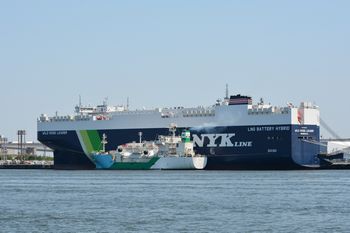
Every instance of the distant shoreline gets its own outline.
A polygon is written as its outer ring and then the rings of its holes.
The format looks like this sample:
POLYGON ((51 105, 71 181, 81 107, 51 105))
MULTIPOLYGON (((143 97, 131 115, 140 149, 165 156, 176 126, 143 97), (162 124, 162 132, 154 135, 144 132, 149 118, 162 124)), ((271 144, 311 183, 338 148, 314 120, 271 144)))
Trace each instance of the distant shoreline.
POLYGON ((53 169, 54 165, 41 165, 25 164, 7 164, 5 165, 0 165, 0 169, 53 169))

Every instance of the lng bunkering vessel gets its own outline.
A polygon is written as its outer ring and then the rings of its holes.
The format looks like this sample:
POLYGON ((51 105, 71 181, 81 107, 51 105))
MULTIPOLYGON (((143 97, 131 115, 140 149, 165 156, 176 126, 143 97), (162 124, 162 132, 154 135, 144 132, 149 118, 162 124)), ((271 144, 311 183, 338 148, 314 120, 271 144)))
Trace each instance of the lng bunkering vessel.
POLYGON ((102 150, 98 152, 94 152, 90 155, 95 164, 97 169, 122 170, 187 170, 204 169, 207 162, 206 156, 195 154, 193 148, 193 143, 190 139, 190 130, 184 130, 180 136, 176 136, 176 127, 173 123, 169 129, 170 135, 159 135, 158 139, 154 141, 142 141, 142 133, 140 132, 140 142, 133 142, 121 145, 118 146, 116 151, 105 151, 105 146, 108 142, 105 134, 103 134, 102 141, 103 146, 102 150))
POLYGON ((87 107, 80 104, 75 108, 75 115, 49 117, 43 113, 38 119, 37 126, 38 140, 47 146, 54 150, 54 169, 95 169, 94 161, 89 155, 94 152, 101 150, 101 143, 104 133, 108 138, 107 151, 116 149, 114 145, 120 145, 137 140, 138 133, 142 132, 144 140, 154 140, 160 135, 166 135, 170 124, 175 124, 180 132, 185 129, 189 129, 193 141, 195 153, 207 156, 207 163, 205 169, 295 169, 309 167, 318 167, 320 163, 318 156, 320 149, 318 142, 320 141, 320 119, 318 107, 308 102, 302 102, 299 106, 295 106, 290 103, 283 107, 276 107, 261 101, 254 105, 251 97, 240 95, 228 96, 227 91, 224 100, 218 100, 212 106, 188 108, 181 107, 167 108, 157 108, 150 110, 129 110, 129 106, 108 106, 106 102, 96 107, 87 107))

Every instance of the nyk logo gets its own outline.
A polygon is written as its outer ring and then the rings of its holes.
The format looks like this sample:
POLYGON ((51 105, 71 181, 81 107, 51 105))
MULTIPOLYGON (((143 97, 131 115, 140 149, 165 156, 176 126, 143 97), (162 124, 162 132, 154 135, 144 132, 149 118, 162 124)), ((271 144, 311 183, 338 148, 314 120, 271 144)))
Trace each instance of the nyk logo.
POLYGON ((232 141, 232 138, 235 137, 235 133, 231 133, 233 134, 201 134, 199 138, 199 136, 193 133, 193 139, 194 147, 203 147, 205 142, 210 142, 205 145, 207 147, 252 147, 252 141, 232 141))

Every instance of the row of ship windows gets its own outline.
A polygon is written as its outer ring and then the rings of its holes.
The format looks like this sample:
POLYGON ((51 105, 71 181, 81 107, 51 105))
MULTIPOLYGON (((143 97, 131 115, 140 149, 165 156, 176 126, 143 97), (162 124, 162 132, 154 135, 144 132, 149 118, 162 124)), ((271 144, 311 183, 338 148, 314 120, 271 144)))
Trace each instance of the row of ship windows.
POLYGON ((268 114, 266 115, 271 114, 289 114, 289 113, 288 111, 274 112, 271 111, 267 112, 254 112, 250 111, 249 110, 248 115, 261 115, 268 114))

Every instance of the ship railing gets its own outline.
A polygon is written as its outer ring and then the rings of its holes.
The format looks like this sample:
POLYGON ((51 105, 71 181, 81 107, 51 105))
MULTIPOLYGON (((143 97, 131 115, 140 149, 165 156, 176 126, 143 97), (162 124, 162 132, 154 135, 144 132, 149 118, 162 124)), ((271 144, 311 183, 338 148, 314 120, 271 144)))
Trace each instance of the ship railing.
POLYGON ((253 106, 252 108, 248 109, 248 114, 250 115, 254 115, 271 114, 288 114, 290 113, 290 109, 287 107, 280 107, 282 108, 275 107, 271 107, 273 106, 262 108, 264 107, 253 106))
POLYGON ((38 118, 38 122, 57 122, 72 121, 89 120, 91 119, 91 117, 87 115, 80 116, 74 116, 69 115, 65 116, 61 116, 47 117, 42 117, 38 118))
POLYGON ((49 116, 48 121, 52 122, 65 121, 74 121, 75 119, 73 116, 69 115, 65 116, 58 116, 50 117, 49 116))
POLYGON ((74 120, 77 121, 88 121, 92 119, 92 116, 88 115, 78 115, 74 117, 74 120))
POLYGON ((149 114, 153 114, 158 113, 159 115, 159 110, 136 110, 132 111, 122 111, 112 112, 111 114, 112 116, 123 115, 138 115, 149 114))
POLYGON ((207 109, 201 109, 199 110, 186 110, 182 111, 183 118, 184 117, 208 117, 215 116, 215 110, 207 109))

